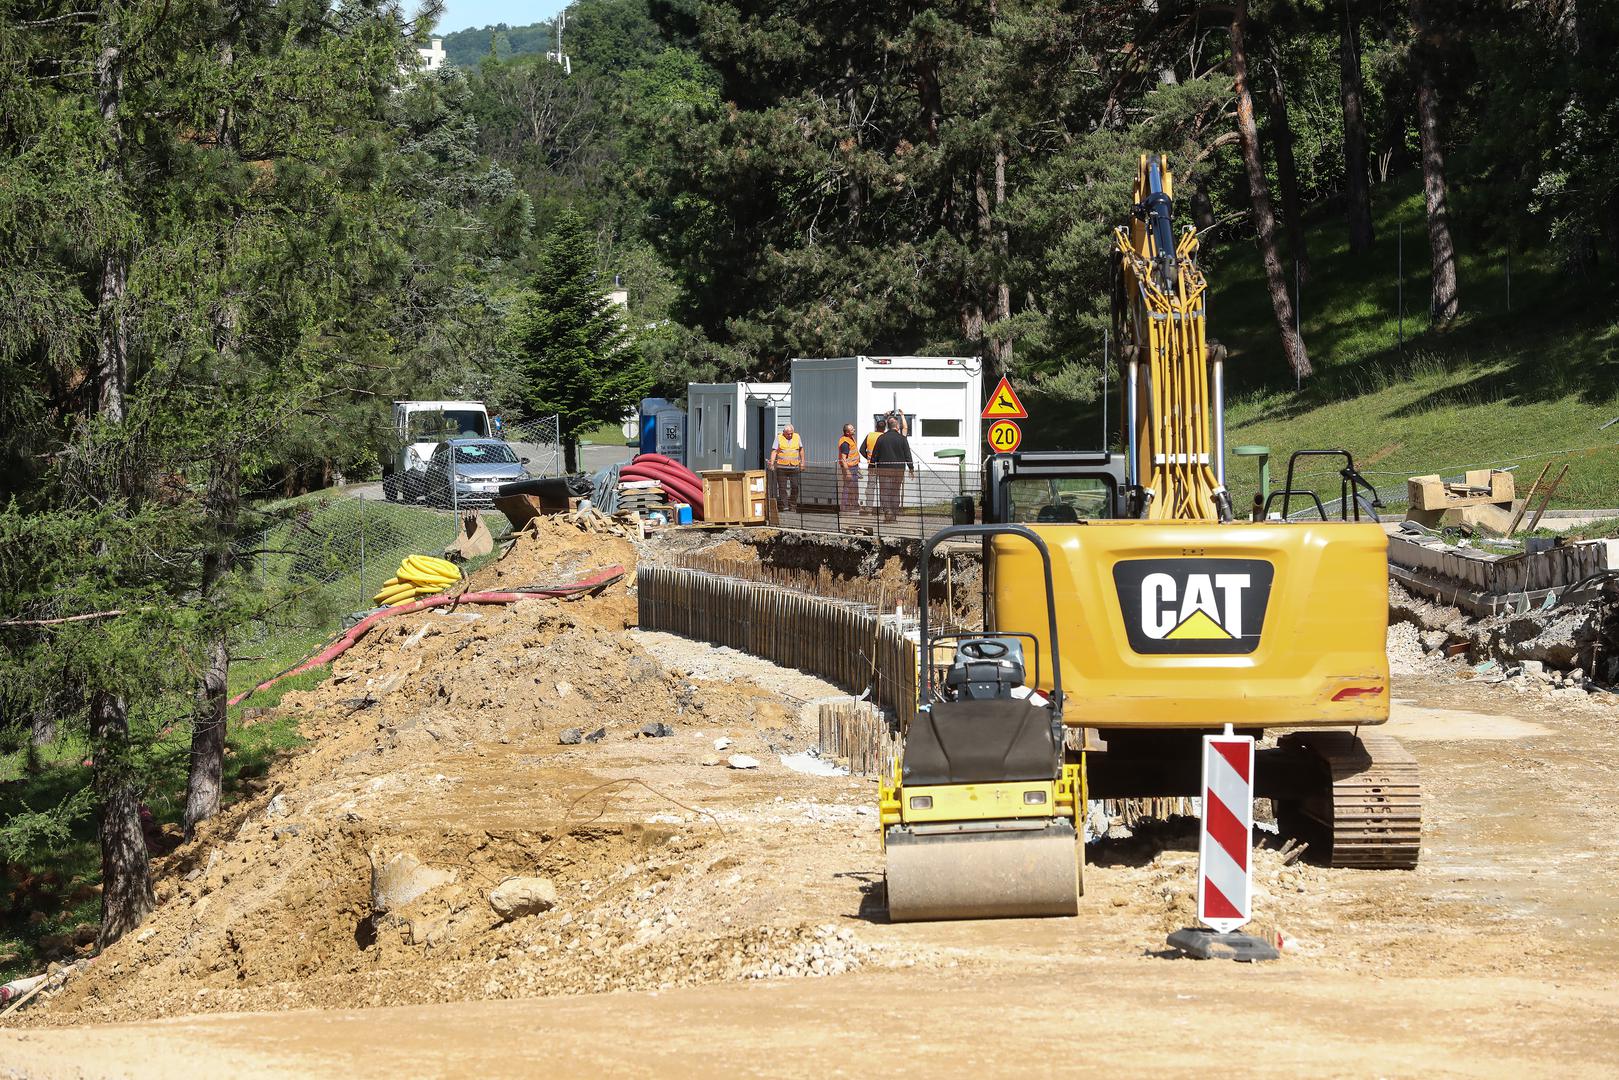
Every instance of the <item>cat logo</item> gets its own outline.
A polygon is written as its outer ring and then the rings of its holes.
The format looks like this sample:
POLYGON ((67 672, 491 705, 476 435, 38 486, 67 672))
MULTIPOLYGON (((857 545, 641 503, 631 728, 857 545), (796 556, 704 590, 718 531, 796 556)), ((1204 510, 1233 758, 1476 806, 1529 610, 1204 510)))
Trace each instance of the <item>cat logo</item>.
POLYGON ((1259 644, 1273 578, 1273 565, 1265 560, 1181 558, 1129 560, 1114 565, 1114 578, 1131 649, 1140 654, 1245 654, 1253 652, 1259 644))

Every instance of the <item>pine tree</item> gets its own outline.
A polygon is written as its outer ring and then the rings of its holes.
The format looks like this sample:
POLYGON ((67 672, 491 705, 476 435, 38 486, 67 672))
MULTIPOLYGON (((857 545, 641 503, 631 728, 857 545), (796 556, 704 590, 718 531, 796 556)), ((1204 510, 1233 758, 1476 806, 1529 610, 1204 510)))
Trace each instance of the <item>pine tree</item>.
POLYGON ((558 415, 566 467, 571 472, 578 468, 578 438, 585 431, 602 423, 616 423, 652 386, 653 376, 619 310, 608 299, 605 277, 598 270, 593 242, 583 219, 571 209, 557 215, 539 253, 538 268, 515 324, 522 402, 529 417, 558 415))

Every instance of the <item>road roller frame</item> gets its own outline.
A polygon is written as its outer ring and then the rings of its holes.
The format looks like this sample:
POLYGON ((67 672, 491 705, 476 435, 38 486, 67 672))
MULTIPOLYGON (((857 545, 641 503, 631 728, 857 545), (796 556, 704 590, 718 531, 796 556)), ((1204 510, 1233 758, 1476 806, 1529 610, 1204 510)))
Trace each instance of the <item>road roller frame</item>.
POLYGON ((1083 758, 1065 763, 1061 662, 1051 559, 1043 539, 1022 525, 976 525, 945 528, 923 544, 920 562, 920 702, 916 717, 903 725, 901 752, 879 790, 889 916, 895 921, 1077 914, 1082 885, 1081 825, 1086 798, 1083 758), (940 542, 964 538, 1018 537, 1040 553, 1047 601, 1051 691, 1048 698, 1014 697, 1012 691, 1044 680, 1027 676, 1018 644, 986 627, 979 636, 930 634, 927 597, 931 553, 940 542), (940 639, 960 638, 942 691, 935 687, 935 651, 940 639))

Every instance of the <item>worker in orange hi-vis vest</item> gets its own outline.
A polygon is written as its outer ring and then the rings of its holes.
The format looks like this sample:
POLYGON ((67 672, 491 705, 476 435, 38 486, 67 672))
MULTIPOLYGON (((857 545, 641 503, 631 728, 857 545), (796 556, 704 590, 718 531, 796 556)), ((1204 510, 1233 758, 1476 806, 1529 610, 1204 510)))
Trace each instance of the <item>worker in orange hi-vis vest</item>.
POLYGON ((840 510, 847 512, 858 511, 860 498, 859 485, 860 466, 862 454, 857 442, 855 425, 845 424, 837 446, 837 461, 839 472, 840 510))
POLYGON ((788 423, 778 436, 770 454, 769 463, 775 473, 776 479, 778 508, 782 511, 796 510, 799 504, 801 476, 805 460, 802 442, 791 423, 788 423))

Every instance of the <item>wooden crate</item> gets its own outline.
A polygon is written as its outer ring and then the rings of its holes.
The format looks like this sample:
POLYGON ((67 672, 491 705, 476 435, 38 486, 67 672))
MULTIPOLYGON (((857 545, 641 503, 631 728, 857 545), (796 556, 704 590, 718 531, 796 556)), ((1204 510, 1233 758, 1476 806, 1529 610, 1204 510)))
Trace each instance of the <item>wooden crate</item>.
POLYGON ((1462 485, 1448 484, 1438 475, 1412 476, 1408 481, 1409 506, 1414 510, 1445 510, 1453 508, 1489 504, 1510 504, 1516 496, 1513 473, 1500 470, 1468 470, 1462 485))
POLYGON ((710 523, 749 524, 763 523, 766 515, 766 473, 762 470, 735 471, 729 470, 706 470, 699 474, 703 484, 704 521, 710 523))

